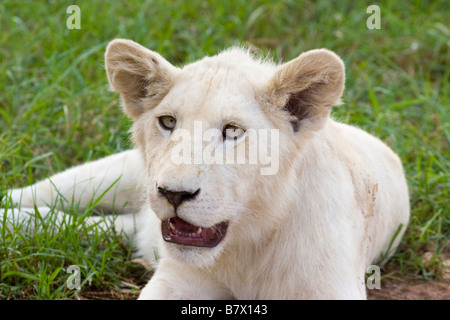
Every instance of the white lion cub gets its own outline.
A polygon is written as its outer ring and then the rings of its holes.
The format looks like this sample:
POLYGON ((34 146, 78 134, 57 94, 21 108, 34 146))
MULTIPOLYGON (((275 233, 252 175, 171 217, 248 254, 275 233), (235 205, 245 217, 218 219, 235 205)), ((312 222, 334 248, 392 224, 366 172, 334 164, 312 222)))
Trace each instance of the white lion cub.
POLYGON ((384 143, 360 129, 330 119, 330 108, 340 103, 345 81, 344 64, 336 54, 324 49, 308 51, 289 62, 279 65, 252 57, 245 49, 233 48, 181 68, 175 67, 158 54, 131 41, 118 39, 111 42, 106 50, 106 69, 111 88, 120 93, 125 112, 133 119, 132 136, 137 148, 71 169, 28 187, 11 191, 12 200, 21 204, 21 210, 9 211, 8 216, 19 218, 36 204, 44 214, 59 194, 84 206, 88 205, 94 194, 106 193, 99 205, 110 210, 123 211, 114 222, 117 229, 129 234, 135 233, 139 251, 157 270, 142 291, 139 299, 366 299, 365 273, 369 265, 397 247, 409 218, 409 200, 407 186, 400 160, 384 143), (160 259, 155 260, 155 249, 160 259), (399 235, 390 243, 399 229, 399 235))

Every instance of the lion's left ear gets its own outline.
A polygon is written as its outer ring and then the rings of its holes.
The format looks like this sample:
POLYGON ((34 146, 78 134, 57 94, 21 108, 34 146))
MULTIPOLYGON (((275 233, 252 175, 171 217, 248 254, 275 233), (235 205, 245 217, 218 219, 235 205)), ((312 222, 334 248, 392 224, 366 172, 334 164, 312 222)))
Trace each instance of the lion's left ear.
POLYGON ((136 119, 147 110, 156 106, 164 97, 172 87, 179 69, 172 65, 157 53, 150 50, 130 40, 120 39, 114 39, 108 46, 105 55, 105 64, 108 78, 112 89, 120 93, 124 104, 125 112, 132 118, 136 119))
POLYGON ((345 80, 345 68, 343 62, 337 55, 330 51, 325 49, 316 49, 304 53, 295 59, 280 66, 275 72, 265 90, 266 95, 271 96, 270 100, 279 107, 282 107, 292 115, 291 123, 295 132, 299 131, 302 125, 307 123, 313 127, 318 127, 329 114, 332 106, 340 104, 340 99, 344 90, 345 80))

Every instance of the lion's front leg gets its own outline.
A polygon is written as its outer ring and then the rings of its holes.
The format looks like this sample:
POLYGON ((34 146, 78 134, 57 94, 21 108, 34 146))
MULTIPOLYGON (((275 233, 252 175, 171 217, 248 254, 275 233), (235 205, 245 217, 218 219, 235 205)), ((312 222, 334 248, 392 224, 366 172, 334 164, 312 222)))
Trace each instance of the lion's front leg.
POLYGON ((48 178, 30 186, 11 190, 10 194, 12 202, 16 207, 33 208, 34 206, 59 207, 63 204, 72 204, 81 209, 92 206, 100 207, 109 211, 124 212, 136 212, 142 202, 142 187, 139 183, 139 177, 142 173, 143 169, 140 156, 137 150, 130 150, 72 168, 48 178))
POLYGON ((11 231, 13 223, 25 226, 32 215, 38 210, 41 217, 46 217, 50 213, 59 221, 67 221, 66 208, 73 207, 79 210, 96 207, 110 212, 123 213, 117 217, 109 216, 101 217, 93 216, 87 218, 87 222, 109 228, 113 222, 116 232, 124 231, 127 235, 134 235, 136 228, 135 215, 139 210, 143 201, 142 191, 144 187, 139 183, 143 170, 140 154, 137 150, 130 150, 106 157, 102 159, 71 168, 41 181, 33 185, 8 191, 2 202, 3 208, 0 208, 0 218, 6 218, 11 231))
POLYGON ((211 279, 209 279, 203 274, 186 266, 181 269, 174 263, 163 258, 160 262, 157 270, 148 283, 142 290, 138 300, 165 300, 169 299, 180 300, 188 300, 231 299, 233 298, 229 292, 211 279))

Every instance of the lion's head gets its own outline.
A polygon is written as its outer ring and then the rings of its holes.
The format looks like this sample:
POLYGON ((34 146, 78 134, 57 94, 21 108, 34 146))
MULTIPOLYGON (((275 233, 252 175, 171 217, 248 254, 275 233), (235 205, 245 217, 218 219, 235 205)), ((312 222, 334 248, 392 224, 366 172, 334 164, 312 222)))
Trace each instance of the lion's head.
POLYGON ((256 243, 269 235, 268 231, 276 227, 292 209, 292 200, 287 197, 296 187, 295 173, 306 141, 325 125, 331 106, 338 104, 344 88, 344 64, 334 53, 323 49, 309 51, 287 63, 279 65, 252 57, 246 49, 234 48, 180 68, 173 66, 160 55, 131 41, 117 39, 109 44, 106 54, 106 69, 112 89, 120 92, 125 112, 135 121, 132 130, 134 142, 141 152, 147 171, 142 173, 150 203, 161 223, 162 236, 165 241, 165 248, 174 257, 195 262, 199 265, 208 265, 228 246, 246 243, 256 243))

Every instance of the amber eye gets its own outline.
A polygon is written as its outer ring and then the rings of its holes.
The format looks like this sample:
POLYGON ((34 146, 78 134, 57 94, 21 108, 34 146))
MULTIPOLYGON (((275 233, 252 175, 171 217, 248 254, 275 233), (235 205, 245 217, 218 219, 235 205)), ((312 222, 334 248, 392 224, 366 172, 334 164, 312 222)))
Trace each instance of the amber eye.
POLYGON ((224 139, 231 140, 236 140, 242 136, 245 132, 246 131, 242 128, 235 125, 229 124, 225 126, 222 133, 224 139))
POLYGON ((162 128, 166 130, 172 130, 174 129, 176 124, 176 120, 174 117, 170 116, 162 116, 160 117, 159 118, 159 123, 162 128))

